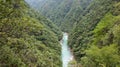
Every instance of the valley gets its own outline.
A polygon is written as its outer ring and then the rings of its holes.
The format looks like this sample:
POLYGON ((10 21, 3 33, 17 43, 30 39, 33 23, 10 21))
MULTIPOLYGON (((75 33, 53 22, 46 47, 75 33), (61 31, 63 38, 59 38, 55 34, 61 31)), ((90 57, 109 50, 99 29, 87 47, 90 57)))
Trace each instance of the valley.
POLYGON ((120 1, 118 0, 0 0, 0 67, 72 67, 120 67, 120 1))

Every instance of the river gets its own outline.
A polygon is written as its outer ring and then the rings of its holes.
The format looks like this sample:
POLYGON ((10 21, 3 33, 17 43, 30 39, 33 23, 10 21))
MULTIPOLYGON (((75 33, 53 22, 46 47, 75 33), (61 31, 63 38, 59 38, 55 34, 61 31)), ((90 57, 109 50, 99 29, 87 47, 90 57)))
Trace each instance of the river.
POLYGON ((67 33, 63 33, 63 37, 60 43, 61 43, 62 47, 62 63, 63 63, 62 67, 68 67, 68 63, 73 59, 73 56, 71 52, 69 47, 68 46, 68 34, 67 33))

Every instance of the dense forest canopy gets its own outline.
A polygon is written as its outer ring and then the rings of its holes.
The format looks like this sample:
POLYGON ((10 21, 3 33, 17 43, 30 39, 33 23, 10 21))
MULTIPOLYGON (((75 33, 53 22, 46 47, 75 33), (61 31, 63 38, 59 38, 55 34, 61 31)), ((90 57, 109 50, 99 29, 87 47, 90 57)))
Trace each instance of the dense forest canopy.
POLYGON ((68 41, 68 45, 70 48, 74 56, 74 60, 73 60, 68 64, 80 64, 81 67, 120 67, 120 0, 0 0, 0 67, 62 67, 61 54, 61 46, 59 41, 62 39, 62 31, 67 32, 69 36, 68 41))
POLYGON ((17 1, 13 0, 14 1, 4 0, 0 0, 0 67, 50 67, 47 65, 51 65, 54 63, 53 67, 60 67, 61 65, 61 61, 60 57, 61 51, 61 47, 59 43, 59 39, 62 33, 61 32, 51 21, 39 14, 40 13, 33 10, 30 8, 29 7, 24 0, 17 1), (57 61, 53 61, 56 60, 57 58, 57 61))
POLYGON ((39 1, 30 0, 26 0, 31 6, 39 11, 45 16, 55 23, 59 28, 61 28, 62 31, 70 32, 72 29, 76 24, 79 20, 82 12, 84 11, 82 10, 85 10, 92 0, 43 0, 41 1, 37 0, 39 1))

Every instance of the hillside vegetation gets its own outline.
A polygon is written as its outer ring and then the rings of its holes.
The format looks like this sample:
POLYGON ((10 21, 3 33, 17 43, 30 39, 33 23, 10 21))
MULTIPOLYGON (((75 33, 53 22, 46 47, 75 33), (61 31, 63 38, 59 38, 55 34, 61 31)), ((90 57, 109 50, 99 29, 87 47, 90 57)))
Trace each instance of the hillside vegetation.
POLYGON ((45 1, 41 0, 43 1, 37 0, 39 1, 29 0, 25 0, 35 9, 36 9, 41 12, 41 14, 45 16, 51 20, 52 22, 53 20, 53 23, 57 25, 62 31, 69 32, 71 31, 73 27, 75 27, 77 22, 79 21, 81 14, 82 12, 83 14, 83 10, 87 9, 86 8, 92 0, 43 0, 45 1))
POLYGON ((119 44, 120 38, 119 39, 120 33, 119 35, 120 27, 120 9, 120 2, 116 0, 101 0, 103 1, 98 0, 94 0, 88 7, 84 12, 82 18, 72 32, 71 32, 69 40, 69 44, 72 49, 76 59, 79 62, 77 63, 81 63, 84 67, 102 67, 100 66, 107 67, 119 67, 120 61, 120 43, 119 44))
POLYGON ((13 1, 5 0, 6 1, 0 0, 0 67, 47 67, 52 66, 57 67, 61 67, 62 63, 61 62, 61 56, 60 58, 61 51, 61 47, 59 43, 59 39, 61 38, 61 31, 49 20, 40 15, 39 13, 35 11, 30 8, 29 7, 24 0, 17 1, 13 1))
POLYGON ((61 46, 59 42, 62 38, 62 33, 61 31, 68 33, 69 36, 68 41, 68 45, 73 53, 75 59, 68 64, 74 64, 72 65, 78 64, 83 67, 120 67, 120 0, 19 0, 21 1, 15 0, 10 0, 12 1, 6 0, 0 0, 0 67, 62 67, 61 56, 61 46))

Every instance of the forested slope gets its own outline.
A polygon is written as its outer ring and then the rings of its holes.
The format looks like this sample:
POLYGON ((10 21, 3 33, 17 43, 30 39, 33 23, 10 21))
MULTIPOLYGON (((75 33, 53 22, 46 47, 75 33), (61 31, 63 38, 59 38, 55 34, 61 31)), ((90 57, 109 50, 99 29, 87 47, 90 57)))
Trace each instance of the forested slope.
MULTIPOLYGON (((120 57, 119 48, 119 18, 120 20, 119 13, 120 12, 119 9, 120 9, 119 4, 119 0, 63 0, 59 1, 55 0, 51 0, 43 3, 41 8, 36 7, 40 12, 55 23, 55 24, 59 26, 62 31, 71 33, 70 34, 69 37, 69 45, 72 50, 78 63, 80 63, 85 67, 98 67, 102 66, 109 67, 119 67, 120 57)), ((35 5, 30 5, 33 6, 35 5)))
POLYGON ((59 39, 61 38, 61 31, 49 20, 39 14, 39 12, 34 11, 31 9, 29 7, 24 0, 8 1, 10 0, 0 0, 0 67, 48 67, 52 66, 57 67, 61 67, 62 63, 61 62, 61 56, 60 58, 61 51, 61 47, 59 43, 59 39))
POLYGON ((93 0, 93 1, 82 14, 82 16, 79 22, 75 28, 73 30, 69 36, 69 44, 72 49, 76 59, 79 62, 77 63, 81 63, 84 67, 102 67, 100 66, 107 67, 119 67, 120 61, 120 43, 119 44, 120 38, 120 23, 119 25, 120 21, 120 4, 119 0, 93 0))
POLYGON ((24 0, 17 1, 13 0, 9 1, 10 0, 0 0, 0 67, 53 67, 62 67, 61 56, 61 45, 59 44, 59 40, 61 40, 62 34, 61 30, 64 32, 68 32, 69 36, 69 43, 68 43, 74 56, 75 62, 79 63, 84 67, 120 67, 120 0, 24 0))
MULTIPOLYGON (((71 5, 70 9, 65 16, 63 21, 61 23, 61 27, 60 25, 61 30, 67 32, 71 32, 74 27, 76 27, 76 25, 79 21, 81 18, 79 18, 83 15, 81 15, 83 12, 91 2, 93 0, 71 0, 73 1, 71 5)), ((61 7, 63 7, 62 5, 61 7)))
POLYGON ((66 32, 70 32, 75 25, 79 20, 81 18, 78 18, 82 15, 80 15, 86 8, 92 0, 40 0, 36 1, 32 0, 26 0, 31 6, 41 12, 41 14, 42 14, 48 18, 59 27, 60 27, 61 30, 66 32))

